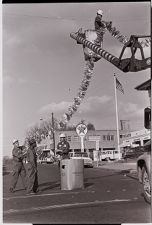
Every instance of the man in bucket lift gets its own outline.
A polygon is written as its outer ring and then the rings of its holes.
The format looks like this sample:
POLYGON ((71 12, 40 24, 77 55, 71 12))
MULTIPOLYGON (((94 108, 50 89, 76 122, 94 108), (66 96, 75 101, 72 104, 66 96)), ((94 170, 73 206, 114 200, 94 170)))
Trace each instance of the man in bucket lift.
MULTIPOLYGON (((103 43, 103 36, 106 31, 107 27, 106 29, 107 25, 106 22, 102 20, 103 15, 103 11, 102 10, 98 10, 97 13, 94 24, 96 33, 97 33, 97 38, 95 42, 96 42, 96 44, 100 46, 101 44, 102 41, 103 43)), ((110 22, 110 26, 112 26, 112 22, 110 22)))

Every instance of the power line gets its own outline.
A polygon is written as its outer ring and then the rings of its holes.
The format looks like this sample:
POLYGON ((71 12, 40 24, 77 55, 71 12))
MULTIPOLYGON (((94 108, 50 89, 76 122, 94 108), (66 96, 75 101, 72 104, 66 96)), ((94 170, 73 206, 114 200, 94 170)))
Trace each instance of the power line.
MULTIPOLYGON (((92 22, 92 20, 86 20, 82 19, 78 20, 80 19, 69 18, 59 17, 61 16, 56 17, 42 16, 35 16, 26 14, 22 14, 8 13, 3 13, 3 16, 18 16, 32 18, 38 18, 52 20, 61 20, 76 21, 82 21, 87 22, 85 21, 90 22, 92 22)), ((149 21, 151 20, 140 18, 142 19, 136 18, 138 19, 130 20, 121 20, 119 21, 121 23, 124 22, 133 22, 137 21, 139 22, 144 21, 142 22, 147 21, 151 22, 149 21)), ((119 22, 118 21, 113 21, 115 22, 119 22)))
POLYGON ((39 18, 53 20, 64 20, 75 21, 79 21, 75 19, 70 18, 72 19, 68 18, 64 18, 59 16, 60 17, 56 17, 42 16, 36 16, 24 14, 18 14, 10 13, 6 13, 2 16, 6 16, 4 15, 9 16, 20 16, 32 18, 39 18))

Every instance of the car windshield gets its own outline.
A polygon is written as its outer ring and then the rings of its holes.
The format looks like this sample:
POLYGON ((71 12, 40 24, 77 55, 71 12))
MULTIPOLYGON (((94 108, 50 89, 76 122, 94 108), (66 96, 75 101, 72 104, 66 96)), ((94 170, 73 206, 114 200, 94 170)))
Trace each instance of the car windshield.
POLYGON ((40 158, 46 157, 50 157, 50 151, 43 151, 40 156, 40 158))

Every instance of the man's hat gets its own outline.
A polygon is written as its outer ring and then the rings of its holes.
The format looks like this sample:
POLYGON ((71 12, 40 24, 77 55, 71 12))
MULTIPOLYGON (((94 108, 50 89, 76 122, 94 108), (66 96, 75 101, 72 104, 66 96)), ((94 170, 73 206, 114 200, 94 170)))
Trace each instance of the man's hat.
POLYGON ((60 133, 60 138, 65 138, 66 136, 63 132, 61 135, 60 133))
POLYGON ((35 144, 36 142, 37 141, 33 138, 29 140, 29 145, 35 144))
POLYGON ((102 10, 98 10, 97 13, 99 15, 103 15, 103 11, 102 10))

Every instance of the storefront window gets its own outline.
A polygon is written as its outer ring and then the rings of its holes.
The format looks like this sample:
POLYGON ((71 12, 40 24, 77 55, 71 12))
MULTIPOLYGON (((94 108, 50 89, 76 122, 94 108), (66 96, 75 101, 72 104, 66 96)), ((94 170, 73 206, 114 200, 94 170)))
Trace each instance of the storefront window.
POLYGON ((106 138, 106 135, 103 135, 103 139, 105 142, 106 138))
POLYGON ((71 141, 71 136, 67 136, 67 141, 71 141))

